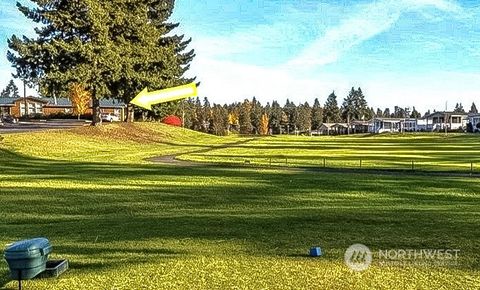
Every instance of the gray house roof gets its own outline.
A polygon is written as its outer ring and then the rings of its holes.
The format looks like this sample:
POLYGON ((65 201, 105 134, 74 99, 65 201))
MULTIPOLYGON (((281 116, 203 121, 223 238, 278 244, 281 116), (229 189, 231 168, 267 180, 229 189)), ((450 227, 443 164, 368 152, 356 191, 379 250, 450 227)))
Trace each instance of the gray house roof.
MULTIPOLYGON (((43 98, 41 99, 48 101, 47 106, 71 107, 72 107, 72 103, 70 99, 66 98, 58 98, 57 97, 56 102, 54 98, 43 98)), ((100 107, 109 107, 118 108, 125 107, 125 103, 114 99, 101 99, 100 102, 100 107)))
POLYGON ((14 100, 15 102, 16 98, 0 98, 0 106, 13 106, 14 104, 14 100))
MULTIPOLYGON (((45 98, 27 97, 28 99, 32 99, 36 101, 42 102, 49 106, 68 107, 72 107, 72 102, 67 98, 56 98, 56 102, 54 98, 45 98)), ((100 99, 100 107, 120 108, 125 107, 125 103, 117 100, 111 99, 100 99)), ((23 100, 23 98, 0 98, 0 106, 13 106, 18 99, 23 100)))

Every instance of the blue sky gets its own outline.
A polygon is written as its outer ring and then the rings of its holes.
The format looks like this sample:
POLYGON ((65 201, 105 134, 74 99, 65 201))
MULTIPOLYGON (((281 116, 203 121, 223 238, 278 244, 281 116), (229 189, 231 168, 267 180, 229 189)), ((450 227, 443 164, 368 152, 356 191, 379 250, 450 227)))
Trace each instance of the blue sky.
MULTIPOLYGON (((450 110, 456 102, 461 102, 468 108, 473 100, 480 106, 480 2, 476 0, 369 0, 354 1, 274 0, 245 0, 241 1, 211 0, 177 0, 173 20, 182 23, 177 33, 183 33, 193 39, 191 46, 198 52, 189 75, 196 75, 202 83, 199 93, 218 103, 237 101, 254 96, 264 102, 274 99, 284 102, 287 97, 296 102, 312 101, 316 96, 323 102, 333 89, 342 100, 352 86, 361 86, 371 107, 416 106, 419 110, 444 109, 447 100, 450 110)), ((15 9, 13 0, 2 0, 0 6, 0 53, 5 55, 6 38, 12 34, 32 34, 32 27, 15 9)), ((9 69, 5 59, 0 56, 0 88, 8 81, 9 69)))

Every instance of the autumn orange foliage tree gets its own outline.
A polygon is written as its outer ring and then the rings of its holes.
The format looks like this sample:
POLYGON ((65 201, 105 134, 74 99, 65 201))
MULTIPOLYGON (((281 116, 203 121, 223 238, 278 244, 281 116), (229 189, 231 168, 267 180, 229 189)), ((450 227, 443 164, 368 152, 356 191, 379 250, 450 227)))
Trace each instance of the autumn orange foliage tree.
POLYGON ((268 114, 264 113, 261 117, 260 124, 259 133, 262 135, 267 135, 269 132, 269 118, 268 114))
POLYGON ((85 89, 84 85, 77 83, 75 83, 70 86, 69 97, 72 103, 73 107, 73 113, 77 115, 80 120, 80 116, 85 114, 89 108, 92 97, 91 93, 85 89))

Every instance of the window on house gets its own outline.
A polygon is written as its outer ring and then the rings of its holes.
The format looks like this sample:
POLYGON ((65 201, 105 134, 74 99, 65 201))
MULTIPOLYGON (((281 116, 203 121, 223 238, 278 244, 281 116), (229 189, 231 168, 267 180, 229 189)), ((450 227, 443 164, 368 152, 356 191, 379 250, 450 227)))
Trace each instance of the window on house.
POLYGON ((31 103, 28 103, 28 113, 30 114, 34 114, 35 112, 35 104, 31 103))
POLYGON ((36 103, 35 106, 35 113, 38 114, 42 114, 43 108, 42 109, 42 104, 40 103, 36 103))
POLYGON ((25 103, 21 102, 23 103, 20 103, 20 115, 23 116, 25 115, 25 103))

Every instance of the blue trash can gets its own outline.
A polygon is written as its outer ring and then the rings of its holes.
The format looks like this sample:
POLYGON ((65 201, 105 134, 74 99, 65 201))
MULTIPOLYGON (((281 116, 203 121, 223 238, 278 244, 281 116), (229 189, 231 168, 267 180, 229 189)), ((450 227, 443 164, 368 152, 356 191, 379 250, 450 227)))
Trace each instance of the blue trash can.
POLYGON ((36 239, 25 240, 17 242, 11 245, 5 250, 4 257, 9 265, 11 278, 15 280, 28 280, 33 278, 45 270, 48 257, 52 250, 49 240, 45 238, 34 238, 36 239))
POLYGON ((322 256, 322 251, 320 247, 314 247, 310 248, 310 256, 313 257, 318 257, 322 256))

